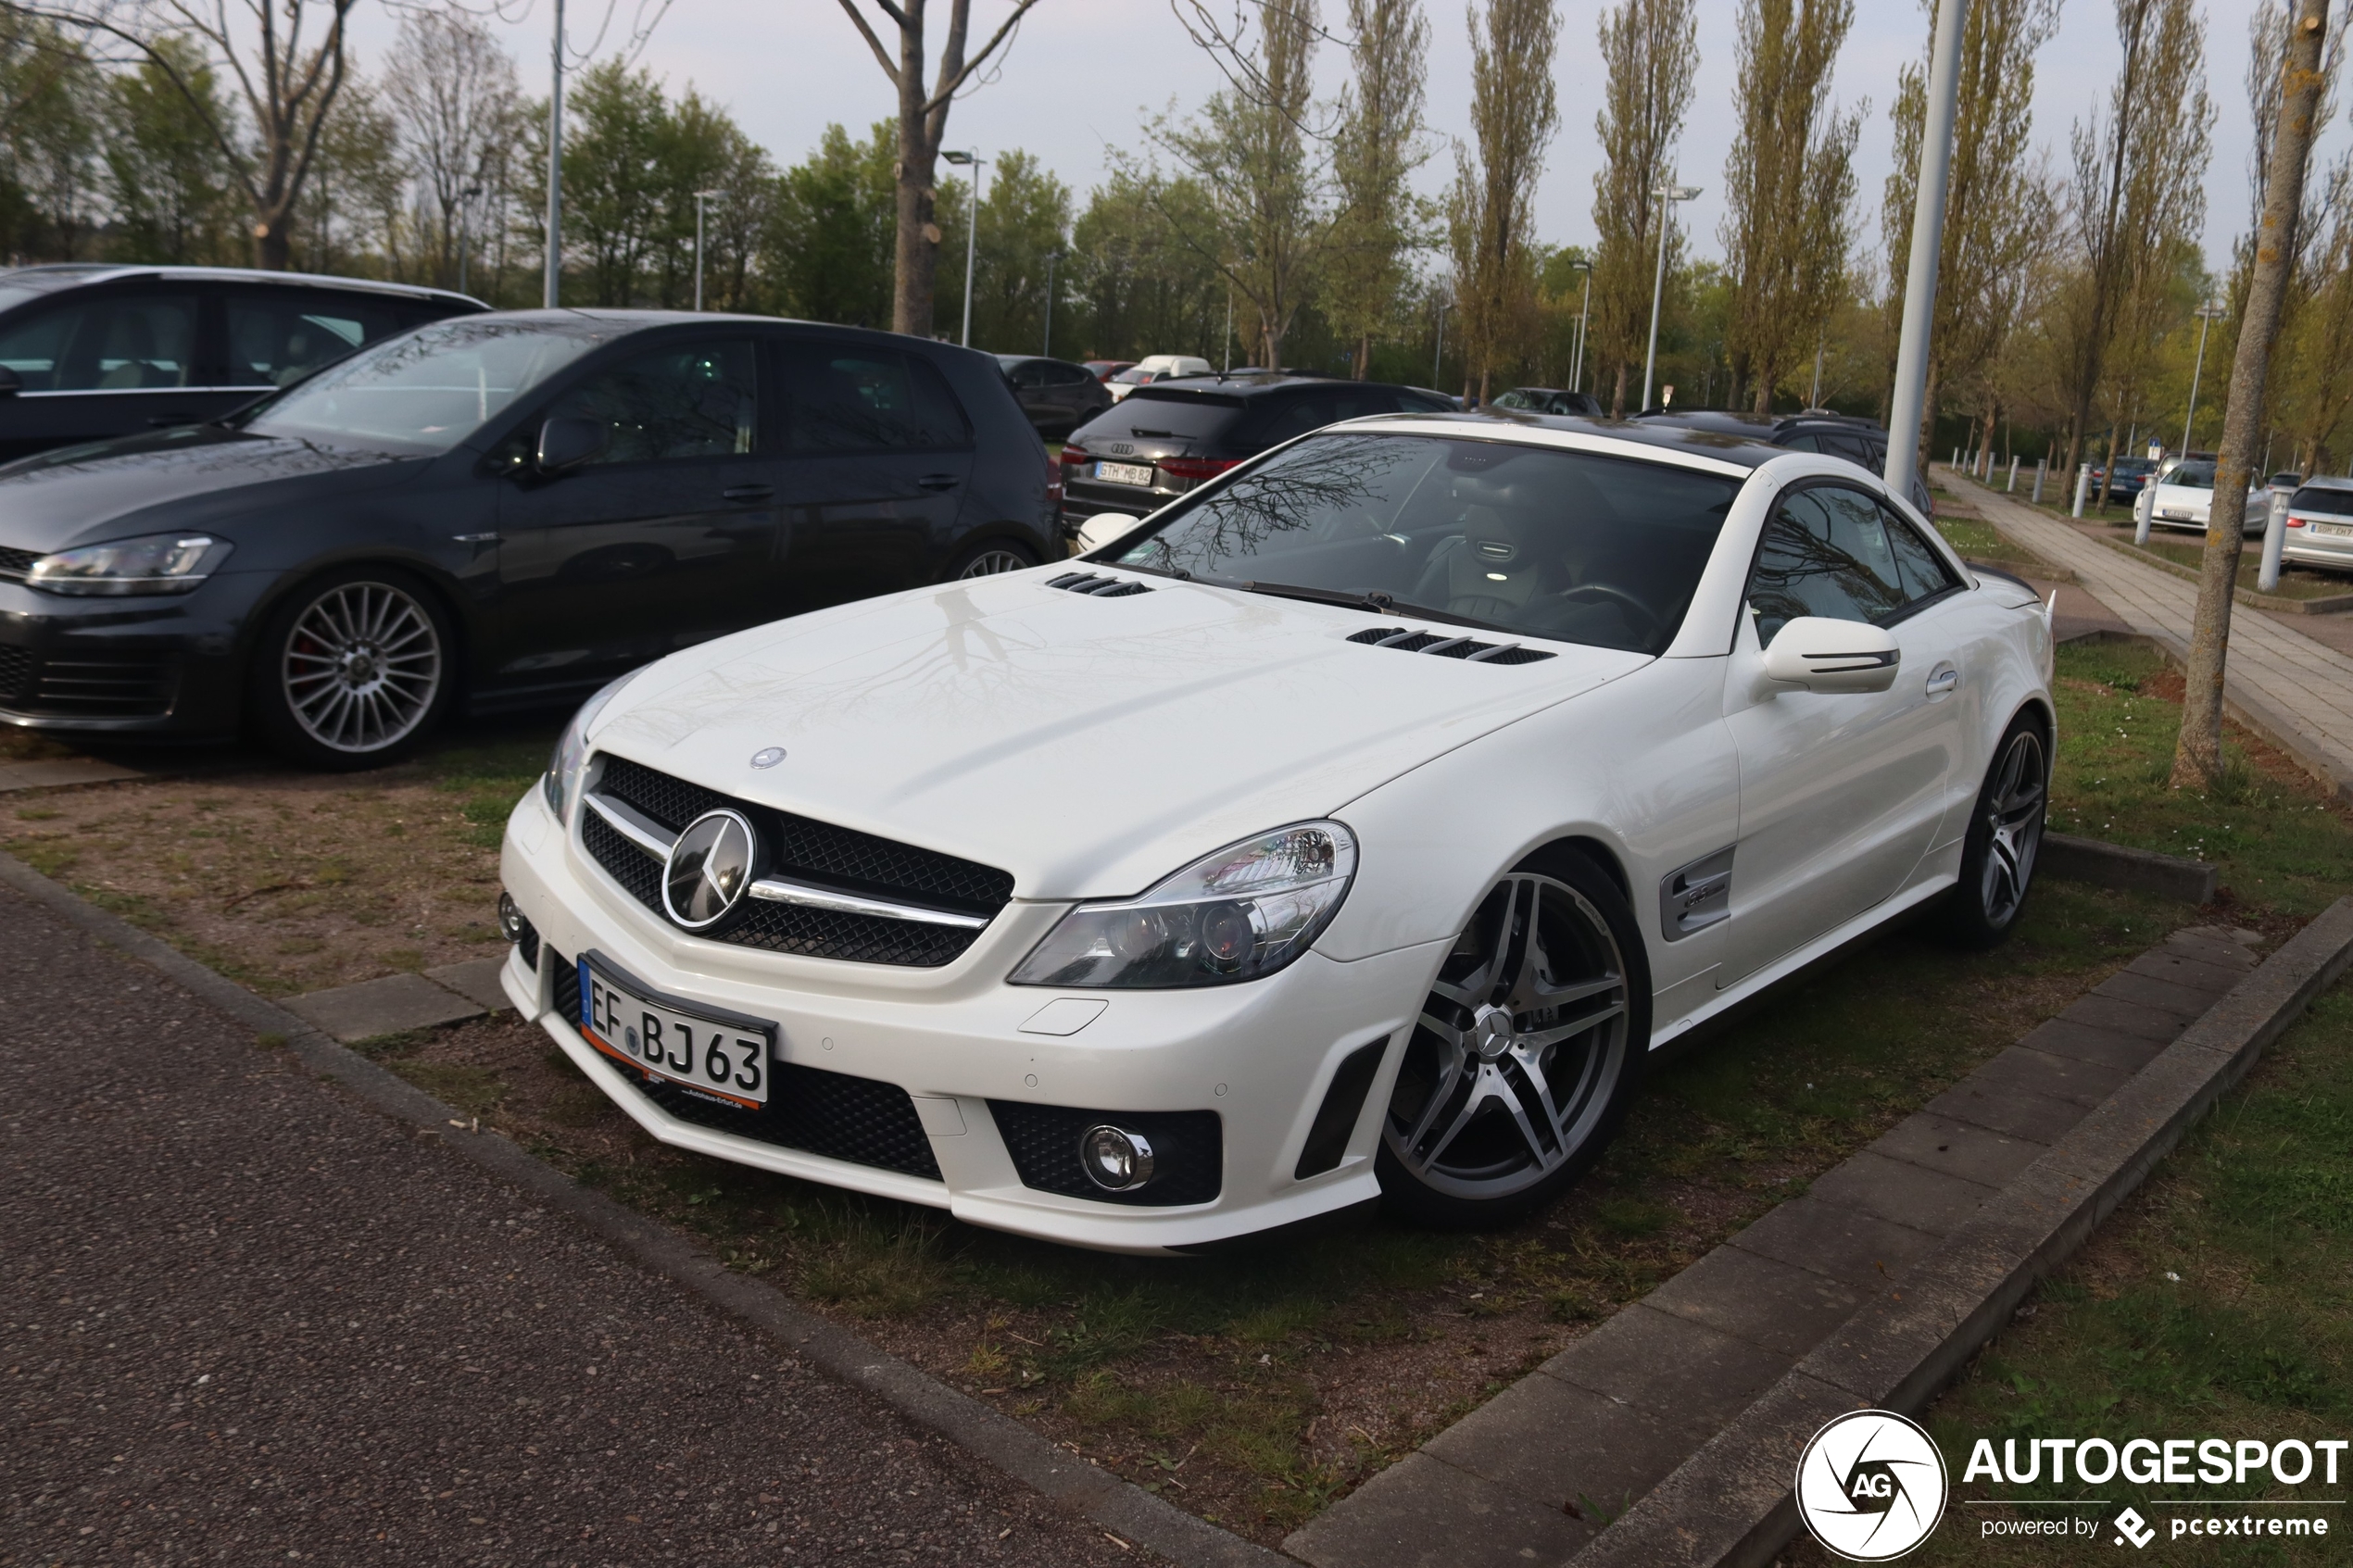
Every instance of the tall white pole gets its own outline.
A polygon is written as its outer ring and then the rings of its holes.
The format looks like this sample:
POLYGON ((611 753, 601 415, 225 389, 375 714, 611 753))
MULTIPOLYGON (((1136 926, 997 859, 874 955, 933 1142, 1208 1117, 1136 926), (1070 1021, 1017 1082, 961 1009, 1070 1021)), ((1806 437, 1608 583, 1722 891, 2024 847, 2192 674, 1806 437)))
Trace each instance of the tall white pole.
POLYGON ((698 313, 704 309, 704 261, 706 221, 706 193, 697 192, 695 195, 697 222, 695 242, 696 247, 694 310, 698 313))
POLYGON ((1571 391, 1581 392, 1588 328, 1592 268, 1590 259, 1584 269, 1584 284, 1575 345, 1574 366, 1571 391))
POLYGON ((1915 206, 1904 311, 1891 411, 1885 483, 1899 495, 1908 495, 1916 478, 1955 122, 1963 31, 1969 0, 1938 0, 1915 206))
POLYGON ((1661 218, 1653 304, 1650 320, 1642 391, 1638 411, 1650 408, 1663 291, 1664 265, 1668 232, 1671 226, 1674 200, 1668 189, 1663 188, 1656 193, 1659 198, 1661 218))
POLYGON ((2192 432, 2202 371, 2203 355, 2207 341, 2208 329, 2215 311, 2211 301, 2201 305, 2196 312, 2201 323, 2196 363, 2185 418, 2181 454, 2185 459, 2191 446, 2192 432))
POLYGON ((552 310, 560 305, 561 261, 561 204, 560 186, 563 70, 563 0, 555 0, 553 45, 551 50, 552 82, 549 109, 545 275, 542 306, 552 310))
POLYGON ((962 334, 962 345, 970 348, 977 223, 977 211, 984 160, 975 156, 969 160, 973 172, 973 185, 969 207, 967 265, 964 282, 962 334))

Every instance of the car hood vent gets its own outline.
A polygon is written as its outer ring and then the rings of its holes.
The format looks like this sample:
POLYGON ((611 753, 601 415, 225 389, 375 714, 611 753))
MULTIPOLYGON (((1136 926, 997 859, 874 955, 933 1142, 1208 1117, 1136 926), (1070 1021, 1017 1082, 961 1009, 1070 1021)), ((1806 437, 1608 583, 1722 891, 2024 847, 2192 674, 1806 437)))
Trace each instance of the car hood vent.
POLYGON ((1050 580, 1048 586, 1093 596, 1116 597, 1150 593, 1151 589, 1140 583, 1082 572, 1069 572, 1050 580))
POLYGON ((1553 659, 1554 653, 1523 646, 1516 643, 1495 644, 1399 627, 1376 627, 1350 635, 1347 642, 1493 664, 1522 664, 1553 659))

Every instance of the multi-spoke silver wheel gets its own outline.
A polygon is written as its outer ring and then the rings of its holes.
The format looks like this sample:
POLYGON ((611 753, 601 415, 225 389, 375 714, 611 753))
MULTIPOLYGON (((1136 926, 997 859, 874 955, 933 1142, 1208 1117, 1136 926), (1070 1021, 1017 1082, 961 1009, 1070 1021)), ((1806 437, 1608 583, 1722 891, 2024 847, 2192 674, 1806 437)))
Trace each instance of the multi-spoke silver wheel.
POLYGON ((1469 1202, 1514 1198, 1546 1182, 1589 1148, 1609 1119, 1627 1071, 1630 1016, 1628 966, 1608 922, 1584 893, 1554 877, 1525 870, 1508 874, 1492 889, 1453 949, 1427 1001, 1401 1068, 1385 1125, 1387 1152, 1407 1175, 1433 1193, 1469 1202))
POLYGON ((2008 746, 1993 771, 1980 809, 1987 845, 1978 881, 1981 908, 1988 926, 2004 927, 2016 916, 2029 885, 2045 819, 2047 770, 2041 737, 2032 727, 2015 730, 2008 746))
POLYGON ((1025 570, 1035 564, 1015 549, 1004 546, 984 547, 963 566, 955 575, 958 581, 1025 570))
POLYGON ((429 611, 406 591, 381 582, 359 581, 339 584, 320 595, 296 617, 284 644, 279 677, 287 711, 308 738, 334 752, 357 756, 384 751, 409 736, 432 711, 445 677, 444 642, 429 611))

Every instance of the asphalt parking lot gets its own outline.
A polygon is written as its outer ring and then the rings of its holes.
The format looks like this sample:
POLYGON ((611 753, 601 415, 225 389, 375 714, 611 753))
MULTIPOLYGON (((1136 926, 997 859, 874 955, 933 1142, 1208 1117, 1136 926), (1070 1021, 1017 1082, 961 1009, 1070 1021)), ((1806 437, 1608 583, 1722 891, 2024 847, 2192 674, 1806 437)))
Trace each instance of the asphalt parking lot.
POLYGON ((1133 1562, 1144 1557, 809 1369, 674 1286, 625 1264, 563 1218, 533 1210, 472 1163, 348 1100, 152 971, 68 930, 14 894, 0 892, 0 937, 20 1020, 40 1019, 52 1071, 22 1072, 0 1120, 6 1168, 0 1206, 0 1361, 8 1440, 0 1446, 0 1564, 188 1562, 374 1563, 1133 1562))

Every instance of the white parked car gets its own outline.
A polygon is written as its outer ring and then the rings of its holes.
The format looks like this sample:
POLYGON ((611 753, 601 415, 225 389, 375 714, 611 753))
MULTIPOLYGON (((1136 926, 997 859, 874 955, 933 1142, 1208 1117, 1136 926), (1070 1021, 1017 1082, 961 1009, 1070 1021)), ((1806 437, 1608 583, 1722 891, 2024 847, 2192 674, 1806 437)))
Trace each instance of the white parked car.
MULTIPOLYGON (((2292 489, 2281 548, 2283 559, 2342 571, 2353 571, 2353 477, 2315 476, 2292 489)), ((2295 481, 2296 475, 2274 475, 2274 490, 2295 481)))
MULTIPOLYGON (((2213 460, 2192 458, 2161 470, 2155 482, 2145 486, 2136 508, 2145 511, 2153 527, 2204 533, 2208 525, 2217 469, 2213 460)), ((2244 535, 2248 538, 2260 537, 2268 525, 2268 488, 2257 485, 2248 486, 2244 535)))
POLYGON ((1207 359, 1193 356, 1160 355, 1147 357, 1112 377, 1105 383, 1114 401, 1123 399, 1138 386, 1179 377, 1214 375, 1216 370, 1207 359))
POLYGON ((2037 859, 2054 732, 2048 613, 2021 582, 1966 567, 1903 500, 1845 461, 1672 428, 1593 434, 1478 415, 1403 415, 1335 425, 1270 452, 1163 508, 1111 553, 820 610, 670 655, 588 702, 506 829, 507 995, 652 1136, 747 1165, 945 1209, 972 1223, 1093 1248, 1192 1249, 1382 1198, 1422 1221, 1479 1223, 1544 1204, 1591 1164, 1623 1116, 1645 1057, 1834 948, 1928 903, 1965 942, 1994 942, 2015 922, 2037 859))

